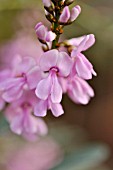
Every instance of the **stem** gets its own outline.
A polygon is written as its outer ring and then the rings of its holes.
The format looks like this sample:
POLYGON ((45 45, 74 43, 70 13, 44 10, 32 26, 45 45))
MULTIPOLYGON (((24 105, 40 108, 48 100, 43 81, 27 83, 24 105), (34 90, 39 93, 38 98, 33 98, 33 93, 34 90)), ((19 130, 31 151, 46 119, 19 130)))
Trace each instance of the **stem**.
POLYGON ((60 28, 59 19, 62 9, 63 8, 58 6, 60 6, 58 1, 55 8, 55 16, 56 22, 54 22, 53 27, 53 31, 56 35, 56 37, 54 41, 52 43, 52 49, 58 48, 57 47, 57 46, 60 36, 60 32, 58 30, 59 26, 60 28))

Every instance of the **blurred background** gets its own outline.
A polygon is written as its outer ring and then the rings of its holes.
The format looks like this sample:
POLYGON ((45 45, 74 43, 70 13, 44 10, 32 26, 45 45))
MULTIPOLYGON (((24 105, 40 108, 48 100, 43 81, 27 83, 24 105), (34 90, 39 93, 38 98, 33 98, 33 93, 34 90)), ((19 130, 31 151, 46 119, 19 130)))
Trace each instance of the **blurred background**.
MULTIPOLYGON (((67 38, 77 37, 86 34, 93 33, 96 37, 96 43, 92 48, 84 53, 93 64, 98 76, 89 82, 95 90, 95 96, 87 106, 76 105, 66 96, 64 96, 63 105, 65 109, 65 114, 56 120, 50 113, 45 120, 49 127, 49 132, 48 136, 33 143, 26 141, 20 137, 18 137, 10 132, 8 125, 2 113, 0 115, 0 170, 50 170, 48 169, 57 170, 113 170, 113 55, 113 0, 75 0, 74 5, 79 4, 82 8, 82 12, 78 19, 71 25, 65 28, 64 37, 67 38)), ((0 0, 0 68, 8 64, 11 58, 15 53, 19 53, 23 55, 38 56, 39 52, 41 53, 41 48, 37 40, 34 29, 35 23, 42 21, 47 25, 48 24, 44 16, 44 9, 41 0, 0 0)))

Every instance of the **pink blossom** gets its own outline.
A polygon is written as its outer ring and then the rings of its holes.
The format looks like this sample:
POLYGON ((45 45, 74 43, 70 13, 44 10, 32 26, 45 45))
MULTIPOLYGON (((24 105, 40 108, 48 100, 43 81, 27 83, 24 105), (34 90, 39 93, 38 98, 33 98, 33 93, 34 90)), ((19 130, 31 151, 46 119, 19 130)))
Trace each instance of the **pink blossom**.
POLYGON ((40 65, 40 69, 45 72, 48 72, 46 78, 42 79, 38 84, 35 92, 36 92, 37 97, 43 100, 47 100, 49 96, 53 104, 54 103, 60 103, 62 99, 62 88, 59 82, 59 77, 66 77, 70 74, 72 67, 72 61, 70 57, 69 57, 67 53, 63 52, 58 52, 60 51, 53 49, 55 50, 51 50, 47 52, 46 52, 41 56, 39 64, 40 65))
POLYGON ((80 104, 84 104, 84 105, 88 103, 91 97, 94 97, 94 92, 93 90, 86 81, 82 79, 76 75, 77 76, 71 77, 71 75, 68 79, 67 84, 65 84, 66 86, 67 92, 70 98, 76 103, 80 104))
POLYGON ((82 78, 87 80, 92 78, 92 75, 95 75, 96 77, 96 72, 94 71, 93 66, 88 60, 81 52, 86 50, 94 44, 95 40, 95 38, 93 34, 91 34, 81 37, 72 39, 66 42, 69 43, 71 45, 75 46, 74 49, 71 54, 71 57, 74 58, 74 62, 75 72, 77 72, 78 76, 80 76, 82 78))
POLYGON ((30 57, 25 57, 23 58, 19 56, 15 56, 15 60, 13 61, 12 68, 12 74, 11 76, 6 78, 6 80, 0 82, 0 91, 4 92, 3 93, 2 96, 5 101, 10 102, 14 101, 16 99, 20 98, 22 96, 24 88, 25 89, 31 88, 30 89, 34 88, 37 83, 41 78, 42 75, 41 74, 39 68, 38 68, 34 59, 30 57), (35 77, 32 76, 36 75, 35 76, 35 77))
MULTIPOLYGON (((18 143, 19 147, 15 149, 13 150, 15 151, 10 152, 8 158, 7 165, 6 169, 9 170, 49 170, 53 168, 62 161, 63 157, 62 149, 61 148, 51 137, 46 137, 48 138, 41 139, 40 141, 32 143, 26 143, 19 145, 18 143)), ((15 139, 14 141, 14 147, 15 145, 15 139)), ((10 143, 9 140, 8 142, 10 143)), ((13 148, 13 145, 12 146, 13 148)))
POLYGON ((37 99, 34 93, 34 91, 25 91, 21 98, 20 99, 15 101, 8 106, 5 111, 5 114, 6 118, 10 124, 10 127, 13 132, 19 135, 21 135, 31 140, 37 139, 36 138, 37 135, 42 136, 47 134, 47 127, 43 120, 39 118, 37 118, 32 115, 33 109, 36 103, 37 103, 37 99))
POLYGON ((48 32, 47 27, 45 27, 41 22, 39 23, 35 26, 35 30, 38 38, 41 40, 45 41, 46 43, 46 41, 49 42, 53 41, 56 37, 56 34, 51 31, 49 31, 48 32))

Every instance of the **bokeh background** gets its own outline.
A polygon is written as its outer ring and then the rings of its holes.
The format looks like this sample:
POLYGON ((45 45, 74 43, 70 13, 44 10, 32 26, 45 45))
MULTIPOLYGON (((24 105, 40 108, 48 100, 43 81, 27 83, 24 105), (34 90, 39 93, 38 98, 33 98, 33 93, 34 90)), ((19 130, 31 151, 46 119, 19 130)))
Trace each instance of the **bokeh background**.
MULTIPOLYGON (((75 0, 74 5, 79 4, 82 8, 82 12, 78 19, 73 24, 65 28, 64 34, 63 38, 70 38, 92 33, 96 35, 96 43, 92 48, 84 53, 93 64, 98 76, 89 82, 95 90, 95 96, 87 106, 76 105, 66 96, 64 96, 63 104, 65 109, 65 115, 57 119, 54 118, 50 113, 45 120, 46 120, 50 130, 48 136, 34 143, 28 142, 20 137, 18 137, 10 132, 8 125, 2 113, 0 115, 0 170, 50 170, 48 169, 58 170, 109 170, 113 168, 113 0, 75 0)), ((48 24, 44 16, 44 9, 41 0, 0 0, 0 66, 8 64, 12 56, 16 53, 21 53, 25 55, 37 56, 41 50, 35 34, 34 27, 37 22, 42 21, 47 25, 48 24)))

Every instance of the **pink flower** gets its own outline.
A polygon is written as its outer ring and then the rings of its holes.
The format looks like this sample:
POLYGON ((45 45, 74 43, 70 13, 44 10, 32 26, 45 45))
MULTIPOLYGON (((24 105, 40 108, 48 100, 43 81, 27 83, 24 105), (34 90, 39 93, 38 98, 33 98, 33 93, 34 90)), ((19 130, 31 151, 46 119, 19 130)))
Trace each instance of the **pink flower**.
POLYGON ((70 57, 69 57, 67 53, 63 52, 58 52, 60 51, 53 49, 55 50, 51 50, 47 52, 46 52, 41 56, 39 64, 40 65, 40 69, 45 72, 48 72, 46 78, 42 79, 38 84, 35 92, 36 92, 37 97, 43 100, 47 100, 49 96, 50 100, 51 98, 52 103, 60 103, 62 99, 62 88, 59 82, 59 77, 67 77, 69 75, 72 68, 72 61, 70 57))
POLYGON ((84 105, 88 103, 91 97, 94 97, 94 92, 93 90, 86 81, 82 79, 76 75, 77 76, 71 77, 70 76, 66 85, 65 83, 67 90, 67 92, 70 98, 76 103, 80 104, 84 104, 84 105))
POLYGON ((45 27, 41 22, 39 23, 35 26, 35 30, 38 38, 41 40, 46 41, 44 42, 49 42, 53 41, 56 37, 56 34, 51 31, 49 31, 48 32, 47 27, 45 27))
POLYGON ((69 22, 73 22, 75 19, 76 21, 76 19, 79 15, 81 12, 81 7, 79 5, 75 6, 73 9, 72 7, 71 13, 68 6, 64 7, 64 8, 61 15, 60 14, 59 22, 63 23, 67 23, 69 20, 69 22))
POLYGON ((15 101, 9 105, 6 109, 5 114, 6 118, 10 124, 10 127, 13 132, 19 135, 21 135, 25 137, 26 138, 30 138, 28 139, 32 140, 36 139, 37 135, 42 136, 47 134, 47 127, 43 120, 39 118, 37 118, 32 115, 33 109, 35 105, 37 102, 37 98, 35 96, 34 91, 25 91, 21 98, 19 100, 15 101))
POLYGON ((31 89, 35 88, 36 84, 37 84, 38 80, 40 80, 42 75, 41 74, 39 69, 37 65, 36 67, 36 63, 34 59, 30 57, 26 57, 22 58, 19 56, 15 56, 15 60, 13 61, 12 68, 12 74, 11 76, 6 78, 6 80, 0 82, 0 91, 4 92, 3 93, 2 96, 5 101, 10 102, 15 101, 13 100, 18 99, 22 96, 24 88, 25 89, 31 89), (35 78, 34 76, 35 74, 35 78))
MULTIPOLYGON (((6 169, 9 170, 48 170, 52 169, 58 164, 62 161, 63 157, 62 149, 61 148, 52 138, 53 137, 48 137, 46 138, 40 140, 40 141, 32 143, 25 143, 17 144, 17 146, 20 146, 15 149, 12 149, 12 152, 9 151, 8 156, 9 154, 8 159, 6 162, 7 163, 6 166, 7 166, 6 169)), ((12 145, 13 148, 15 145, 15 139, 12 145)), ((8 142, 9 142, 8 144, 10 143, 10 139, 8 142)), ((8 150, 7 151, 8 153, 8 150)))
POLYGON ((92 75, 95 75, 96 77, 96 72, 94 71, 93 66, 88 60, 81 52, 86 50, 90 47, 95 43, 95 38, 93 34, 90 34, 79 38, 75 38, 68 41, 66 42, 69 43, 71 45, 75 46, 75 47, 71 54, 71 57, 75 59, 74 62, 75 72, 77 72, 78 76, 80 76, 82 78, 87 80, 92 78, 92 75))

